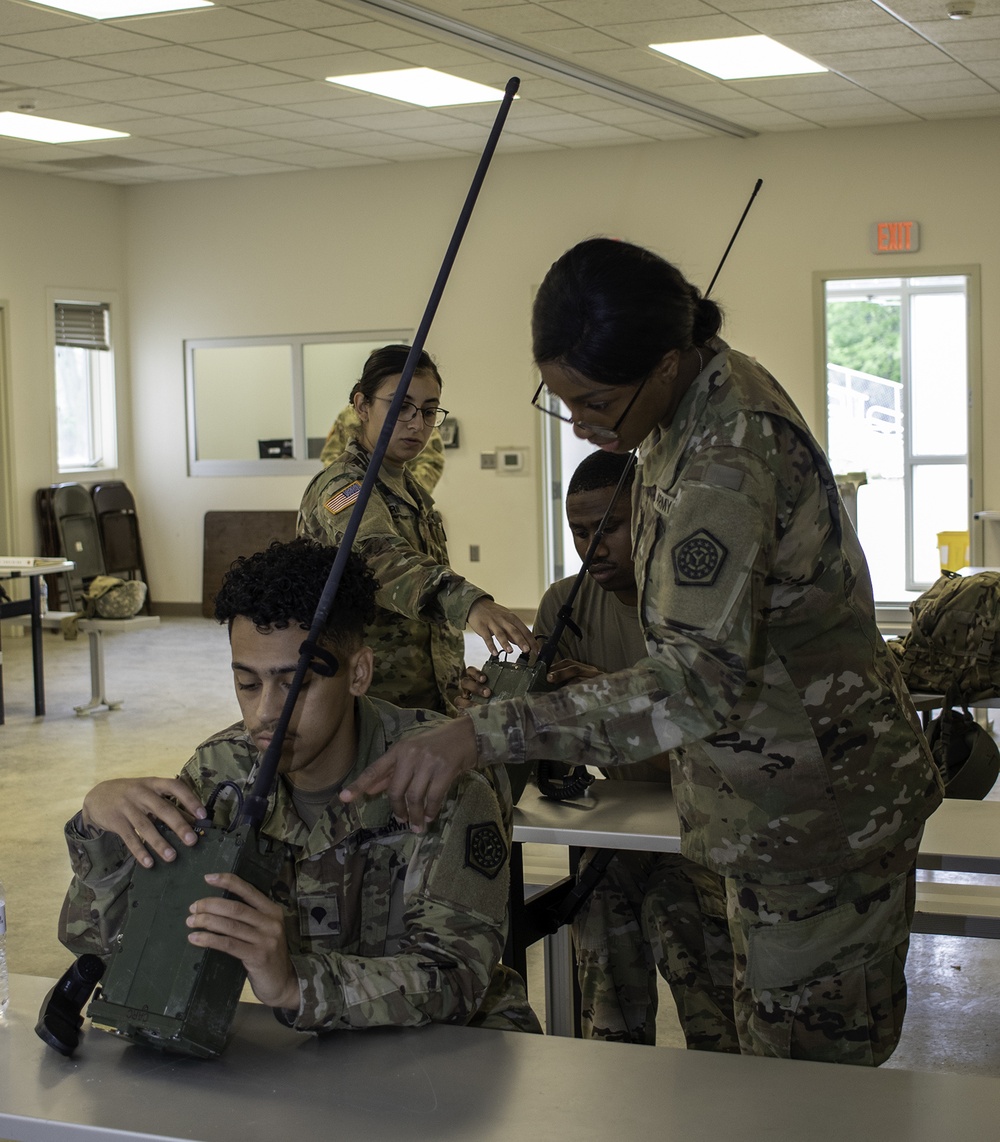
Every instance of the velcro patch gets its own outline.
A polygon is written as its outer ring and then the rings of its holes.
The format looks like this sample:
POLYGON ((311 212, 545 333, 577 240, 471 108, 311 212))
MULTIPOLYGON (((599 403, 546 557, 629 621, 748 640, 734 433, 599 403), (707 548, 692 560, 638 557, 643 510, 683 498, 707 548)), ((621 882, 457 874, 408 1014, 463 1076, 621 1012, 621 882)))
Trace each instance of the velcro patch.
POLYGON ((505 865, 508 856, 506 843, 497 825, 493 821, 469 825, 467 829, 465 865, 490 879, 494 879, 505 865))
POLYGON ((362 486, 360 481, 355 480, 335 493, 324 503, 325 510, 335 515, 352 506, 358 497, 362 486))
POLYGON ((700 528, 672 548, 672 557, 676 586, 714 586, 728 552, 727 548, 709 532, 700 528))

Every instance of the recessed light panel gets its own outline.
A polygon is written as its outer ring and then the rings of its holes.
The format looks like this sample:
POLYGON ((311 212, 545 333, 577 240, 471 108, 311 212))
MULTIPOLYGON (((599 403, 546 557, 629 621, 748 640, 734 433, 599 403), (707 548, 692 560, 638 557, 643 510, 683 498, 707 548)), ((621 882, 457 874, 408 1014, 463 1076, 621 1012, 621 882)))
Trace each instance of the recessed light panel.
POLYGON ((724 80, 729 80, 820 73, 828 69, 766 36, 758 35, 649 45, 654 50, 724 80))
POLYGON ((214 6, 209 0, 44 0, 44 6, 61 10, 99 20, 113 19, 214 6))
POLYGON ((451 106, 499 101, 503 96, 503 91, 428 68, 419 67, 370 73, 327 77, 327 82, 388 97, 392 99, 425 107, 451 106))
POLYGON ((12 112, 2 112, 0 116, 0 136, 50 143, 80 142, 129 137, 126 133, 32 115, 28 115, 12 112))

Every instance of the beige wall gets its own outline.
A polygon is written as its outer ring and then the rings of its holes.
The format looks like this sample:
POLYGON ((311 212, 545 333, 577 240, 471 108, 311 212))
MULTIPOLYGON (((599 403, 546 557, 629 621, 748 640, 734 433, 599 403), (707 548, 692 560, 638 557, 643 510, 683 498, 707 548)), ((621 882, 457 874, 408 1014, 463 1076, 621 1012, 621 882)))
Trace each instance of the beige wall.
MULTIPOLYGON (((603 232, 650 245, 677 263, 696 283, 707 284, 757 176, 765 184, 714 294, 728 310, 728 339, 770 367, 819 431, 821 411, 812 295, 814 271, 904 272, 960 264, 982 265, 984 424, 1000 423, 996 376, 1000 363, 1000 331, 989 317, 1000 305, 1000 231, 993 217, 1000 167, 996 118, 903 126, 778 134, 747 141, 717 140, 497 157, 428 341, 445 377, 444 403, 461 423, 461 448, 451 453, 437 497, 448 524, 453 565, 509 605, 531 607, 542 589, 539 511, 539 424, 527 404, 533 385, 528 324, 531 293, 553 259, 579 238, 603 232), (924 249, 912 257, 875 257, 868 252, 868 227, 875 219, 919 219, 924 249), (503 477, 479 470, 479 453, 499 446, 530 448, 528 475, 503 477), (467 562, 469 544, 481 546, 482 563, 467 562)), ((187 338, 413 327, 418 322, 474 166, 465 160, 112 189, 37 179, 50 199, 69 201, 76 192, 97 198, 108 215, 113 245, 124 238, 130 319, 134 467, 128 470, 142 513, 153 597, 158 601, 189 602, 200 598, 202 516, 209 509, 295 508, 303 487, 301 477, 188 478, 186 470, 182 341, 187 338), (119 193, 124 199, 124 225, 112 224, 119 193)), ((49 431, 19 382, 15 411, 37 441, 49 431)), ((1000 507, 1000 457, 986 456, 985 507, 1000 507)), ((37 464, 24 464, 20 500, 51 477, 37 464)), ((80 259, 97 280, 110 269, 90 246, 80 259)), ((23 215, 44 230, 45 216, 24 194, 23 215)), ((42 281, 33 270, 19 292, 34 298, 42 281)), ((37 324, 16 331, 34 342, 43 329, 37 324)), ((988 561, 1000 561, 1000 544, 985 550, 988 561)))
MULTIPOLYGON (((0 501, 10 501, 5 520, 14 552, 31 552, 35 545, 33 490, 57 480, 54 429, 53 351, 51 345, 51 296, 71 297, 75 291, 93 289, 118 296, 114 318, 119 370, 123 383, 119 408, 120 424, 129 425, 128 344, 126 335, 123 188, 0 169, 0 303, 4 310, 4 408, 8 416, 7 432, 0 437, 4 454, 0 480, 9 469, 13 484, 0 501)), ((129 469, 128 431, 119 456, 123 472, 129 469)))

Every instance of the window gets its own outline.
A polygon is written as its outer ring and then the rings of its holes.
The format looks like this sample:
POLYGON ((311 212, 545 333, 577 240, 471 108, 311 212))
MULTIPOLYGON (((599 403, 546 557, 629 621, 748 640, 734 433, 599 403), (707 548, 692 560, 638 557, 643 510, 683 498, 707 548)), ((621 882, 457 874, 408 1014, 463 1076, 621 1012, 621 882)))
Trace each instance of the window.
POLYGON ((969 359, 970 274, 825 280, 824 284, 827 450, 836 475, 857 474, 862 481, 857 493, 857 531, 869 565, 877 604, 904 603, 926 589, 940 575, 939 538, 949 532, 964 550, 969 530, 976 461, 970 430, 973 395, 969 359))
POLYGON ((106 302, 56 301, 55 306, 55 369, 58 471, 63 472, 92 469, 110 469, 117 467, 117 452, 114 369, 110 324, 110 305, 106 302))
POLYGON ((412 331, 385 331, 194 340, 185 342, 189 468, 191 476, 251 475, 313 475, 319 468, 318 458, 329 429, 343 408, 370 352, 386 344, 411 342, 412 331))

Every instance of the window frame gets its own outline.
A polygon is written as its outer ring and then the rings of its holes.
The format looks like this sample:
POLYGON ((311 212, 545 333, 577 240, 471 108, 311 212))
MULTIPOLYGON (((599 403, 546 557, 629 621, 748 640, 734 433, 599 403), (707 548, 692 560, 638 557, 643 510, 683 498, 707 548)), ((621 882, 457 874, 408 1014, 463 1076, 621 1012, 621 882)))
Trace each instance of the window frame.
POLYGON ((123 342, 122 309, 117 291, 70 288, 51 288, 46 291, 48 341, 50 357, 50 401, 52 430, 52 468, 61 480, 76 477, 116 478, 121 468, 123 438, 122 429, 122 380, 119 367, 120 355, 118 351, 123 342), (59 451, 59 432, 57 392, 58 377, 57 360, 56 306, 73 304, 92 306, 103 305, 108 309, 108 350, 94 349, 85 352, 108 354, 101 367, 103 375, 98 381, 101 390, 96 400, 91 390, 91 405, 101 409, 100 422, 101 462, 84 466, 61 466, 59 451))
MULTIPOLYGON (((983 547, 982 523, 976 519, 976 513, 982 509, 983 489, 982 364, 980 269, 978 264, 929 266, 895 261, 862 268, 813 272, 813 282, 815 371, 819 430, 817 434, 825 451, 829 445, 829 428, 827 384, 826 284, 830 282, 856 279, 873 280, 964 276, 966 281, 967 366, 968 386, 968 452, 970 559, 973 566, 981 564, 983 547)), ((909 625, 908 600, 875 600, 880 623, 909 625)), ((912 512, 912 465, 908 447, 905 474, 905 496, 908 512, 912 512)), ((912 392, 904 391, 904 409, 909 412, 912 392)), ((906 555, 907 576, 911 574, 910 551, 906 555)), ((923 464, 929 458, 921 456, 918 463, 923 464)))
POLYGON ((376 342, 380 344, 412 343, 413 330, 388 329, 333 332, 313 334, 264 335, 240 337, 184 339, 184 356, 188 475, 195 477, 234 476, 313 476, 321 468, 318 459, 308 459, 304 354, 306 345, 358 342, 376 342), (274 459, 198 459, 198 430, 196 420, 196 383, 194 353, 199 350, 217 348, 246 348, 288 345, 291 353, 291 390, 292 456, 279 462, 274 459))

